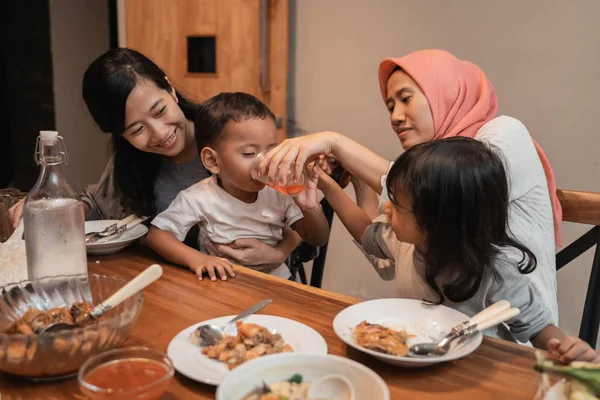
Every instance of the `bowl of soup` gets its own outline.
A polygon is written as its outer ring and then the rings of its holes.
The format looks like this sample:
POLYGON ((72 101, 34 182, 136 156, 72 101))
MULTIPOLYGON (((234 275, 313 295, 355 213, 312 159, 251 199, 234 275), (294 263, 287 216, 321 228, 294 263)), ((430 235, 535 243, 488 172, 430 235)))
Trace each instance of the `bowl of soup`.
POLYGON ((81 392, 88 398, 94 400, 106 399, 117 400, 152 400, 159 399, 166 390, 174 374, 174 368, 172 362, 164 352, 146 347, 130 347, 119 349, 111 350, 92 357, 81 366, 78 375, 78 381, 81 392))
POLYGON ((353 360, 333 355, 325 355, 294 353, 280 353, 257 358, 243 364, 231 371, 218 387, 216 394, 216 400, 257 400, 286 398, 297 400, 331 400, 344 397, 318 398, 309 396, 311 384, 324 376, 338 375, 344 378, 354 391, 354 400, 390 400, 389 389, 381 377, 369 368, 353 360), (268 394, 262 389, 265 385, 269 387, 268 394))

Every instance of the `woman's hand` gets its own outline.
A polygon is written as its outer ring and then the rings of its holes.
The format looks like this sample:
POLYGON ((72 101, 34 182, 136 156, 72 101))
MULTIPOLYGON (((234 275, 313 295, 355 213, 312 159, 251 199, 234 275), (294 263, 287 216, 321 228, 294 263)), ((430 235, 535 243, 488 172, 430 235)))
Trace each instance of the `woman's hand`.
POLYGON ((221 254, 239 264, 250 267, 255 267, 258 269, 272 269, 281 265, 299 244, 302 241, 298 234, 289 229, 283 229, 283 239, 277 245, 273 247, 257 239, 239 239, 227 245, 223 244, 213 244, 216 250, 221 254))
POLYGON ((13 229, 14 229, 18 226, 23 213, 23 207, 25 199, 26 198, 24 198, 20 200, 10 208, 9 207, 8 214, 9 220, 13 229))
MULTIPOLYGON (((11 224, 13 229, 16 229, 19 224, 20 220, 22 217, 25 198, 20 200, 10 208, 9 207, 8 214, 9 220, 11 224)), ((85 202, 83 202, 85 219, 89 217, 91 210, 89 205, 85 202)))
POLYGON ((390 165, 388 161, 374 153, 365 147, 338 133, 332 132, 322 132, 286 140, 266 154, 258 167, 259 174, 266 175, 271 183, 285 186, 288 180, 288 174, 291 170, 292 179, 298 179, 306 165, 322 155, 335 158, 348 172, 360 179, 378 193, 381 193, 381 177, 385 175, 390 165))
POLYGON ((279 184, 285 186, 287 180, 288 172, 291 170, 296 180, 301 175, 305 165, 321 155, 326 155, 332 152, 338 134, 334 132, 322 132, 297 138, 287 139, 266 154, 259 166, 258 170, 259 174, 263 175, 268 171, 267 175, 270 181, 274 183, 277 182, 277 176, 279 172, 279 184))

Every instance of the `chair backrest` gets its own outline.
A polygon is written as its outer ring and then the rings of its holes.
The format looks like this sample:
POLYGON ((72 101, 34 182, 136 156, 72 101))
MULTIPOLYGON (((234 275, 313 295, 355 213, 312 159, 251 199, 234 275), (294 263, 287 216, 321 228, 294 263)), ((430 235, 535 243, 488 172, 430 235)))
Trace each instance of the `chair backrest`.
POLYGON ((600 199, 600 193, 565 190, 558 189, 557 193, 563 212, 563 221, 586 224, 593 226, 590 230, 561 251, 556 256, 556 268, 559 270, 592 247, 596 246, 585 302, 579 333, 579 337, 595 348, 600 326, 600 199))
MULTIPOLYGON (((302 243, 290 256, 288 264, 291 268, 293 277, 298 272, 302 283, 307 283, 303 263, 313 260, 313 264, 310 282, 310 286, 321 288, 324 271, 325 262, 328 248, 328 243, 318 248, 307 243, 302 243)), ((349 182, 349 173, 340 165, 332 172, 331 177, 344 188, 349 182)), ((321 205, 329 226, 330 233, 334 215, 333 210, 325 198, 321 199, 321 205)))

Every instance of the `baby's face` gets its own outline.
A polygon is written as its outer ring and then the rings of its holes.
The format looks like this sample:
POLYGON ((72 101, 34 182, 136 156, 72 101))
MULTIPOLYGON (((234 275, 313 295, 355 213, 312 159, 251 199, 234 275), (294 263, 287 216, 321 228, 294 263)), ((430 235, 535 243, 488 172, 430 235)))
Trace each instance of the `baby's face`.
POLYGON ((264 184, 253 180, 251 173, 251 166, 257 154, 275 147, 277 135, 275 123, 271 118, 265 119, 250 119, 239 122, 230 122, 225 126, 224 138, 215 150, 218 154, 220 162, 220 169, 219 176, 224 185, 231 186, 247 192, 257 192, 264 188, 264 184))

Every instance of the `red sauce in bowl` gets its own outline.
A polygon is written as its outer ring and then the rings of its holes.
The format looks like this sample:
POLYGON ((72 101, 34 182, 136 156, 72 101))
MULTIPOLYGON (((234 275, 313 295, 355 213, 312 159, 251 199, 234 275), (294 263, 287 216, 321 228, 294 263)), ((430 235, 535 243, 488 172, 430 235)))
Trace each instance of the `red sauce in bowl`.
POLYGON ((101 365, 95 368, 85 376, 84 380, 88 384, 104 390, 107 390, 115 394, 135 393, 137 395, 142 395, 135 391, 163 380, 160 384, 148 387, 143 396, 144 399, 154 399, 159 397, 166 389, 170 379, 162 379, 169 374, 169 369, 163 364, 156 361, 140 358, 130 358, 112 361, 101 365))

